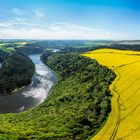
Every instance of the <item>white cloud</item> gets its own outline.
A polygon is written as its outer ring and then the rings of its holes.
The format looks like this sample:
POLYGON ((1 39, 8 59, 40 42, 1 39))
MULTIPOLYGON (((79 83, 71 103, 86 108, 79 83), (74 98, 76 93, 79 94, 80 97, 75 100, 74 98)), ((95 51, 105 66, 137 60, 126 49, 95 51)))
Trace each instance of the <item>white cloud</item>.
POLYGON ((42 24, 38 24, 26 21, 25 19, 19 18, 15 18, 14 20, 8 21, 0 21, 0 30, 1 30, 0 34, 0 38, 15 39, 115 39, 119 37, 123 37, 119 34, 113 33, 114 32, 103 29, 96 29, 89 27, 73 24, 62 22, 57 22, 42 24))

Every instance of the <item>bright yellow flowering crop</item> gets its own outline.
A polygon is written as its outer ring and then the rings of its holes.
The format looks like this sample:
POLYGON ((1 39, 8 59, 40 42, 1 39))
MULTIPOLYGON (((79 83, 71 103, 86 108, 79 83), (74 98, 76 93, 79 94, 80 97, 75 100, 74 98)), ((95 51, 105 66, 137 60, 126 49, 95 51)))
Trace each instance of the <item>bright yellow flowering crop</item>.
POLYGON ((110 86, 110 89, 113 96, 112 99, 112 110, 107 121, 100 131, 94 136, 92 140, 140 140, 140 52, 132 51, 128 51, 109 49, 101 49, 89 52, 88 52, 82 55, 98 60, 97 61, 101 64, 106 66, 115 71, 117 76, 116 78, 110 86))

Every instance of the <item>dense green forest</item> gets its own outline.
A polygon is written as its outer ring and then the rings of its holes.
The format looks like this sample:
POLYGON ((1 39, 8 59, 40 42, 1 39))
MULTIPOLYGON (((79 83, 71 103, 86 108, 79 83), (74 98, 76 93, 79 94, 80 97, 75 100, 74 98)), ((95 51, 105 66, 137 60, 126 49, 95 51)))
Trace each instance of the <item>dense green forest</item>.
POLYGON ((4 51, 0 50, 0 63, 1 63, 10 55, 4 52, 4 51))
POLYGON ((16 52, 23 53, 29 55, 34 54, 38 54, 43 53, 44 49, 45 48, 39 45, 37 45, 30 43, 32 44, 28 44, 23 47, 15 47, 16 52))
MULTIPOLYGON (((27 41, 27 44, 23 45, 22 45, 19 43, 18 45, 18 39, 16 43, 16 41, 10 42, 5 42, 5 47, 3 47, 4 50, 8 52, 13 49, 17 52, 27 54, 27 55, 34 54, 42 53, 46 50, 52 50, 57 49, 61 52, 65 53, 76 52, 81 53, 89 51, 94 50, 101 48, 109 48, 125 50, 133 50, 140 51, 140 44, 135 44, 140 42, 134 41, 134 43, 130 41, 125 42, 121 41, 105 41, 99 40, 100 41, 93 40, 95 41, 87 40, 41 40, 43 41, 35 40, 37 41, 33 40, 27 41)), ((23 41, 19 41, 20 42, 25 41, 26 43, 26 40, 21 40, 23 41)), ((0 42, 0 43, 4 44, 3 42, 0 42)))
POLYGON ((59 50, 62 52, 68 52, 66 53, 75 52, 81 53, 85 52, 95 50, 102 48, 118 49, 121 50, 129 50, 140 51, 140 44, 135 45, 137 44, 128 45, 130 44, 112 44, 110 45, 101 45, 95 46, 91 47, 93 46, 87 47, 89 46, 85 47, 80 46, 82 47, 81 48, 79 47, 80 48, 69 47, 65 47, 59 50))
POLYGON ((114 44, 110 45, 100 46, 96 47, 96 49, 103 48, 117 49, 122 50, 127 50, 140 51, 140 44, 114 44))
MULTIPOLYGON (((140 44, 135 44, 135 43, 133 45, 132 41, 113 41, 109 40, 111 41, 100 40, 96 41, 97 40, 90 41, 92 40, 45 40, 41 41, 37 41, 32 43, 32 46, 37 46, 41 49, 58 49, 62 52, 80 52, 80 53, 88 51, 95 50, 101 48, 109 48, 125 50, 133 50, 140 51, 140 44), (122 44, 125 43, 127 44, 122 44), (129 44, 130 43, 132 44, 129 44)), ((137 41, 133 41, 136 42, 137 43, 137 41)), ((30 44, 29 45, 30 47, 30 44)))
POLYGON ((58 110, 62 110, 63 114, 60 116, 64 119, 60 121, 66 122, 64 121, 71 121, 67 123, 69 124, 64 124, 64 131, 67 130, 66 126, 70 126, 69 131, 70 138, 67 134, 64 138, 79 139, 79 140, 84 139, 86 139, 95 133, 101 125, 106 119, 107 116, 110 111, 110 94, 108 88, 109 85, 114 78, 115 76, 113 72, 104 67, 99 65, 94 59, 94 61, 84 57, 76 55, 61 54, 57 54, 50 56, 51 55, 47 53, 42 56, 42 58, 46 64, 56 71, 59 77, 58 83, 53 91, 51 95, 53 101, 55 98, 55 105, 51 100, 51 104, 58 108, 58 110))
POLYGON ((86 140, 90 139, 92 135, 96 133, 106 119, 110 111, 110 101, 111 97, 109 89, 110 82, 115 78, 115 74, 110 70, 105 67, 98 64, 97 61, 84 57, 72 54, 67 55, 61 54, 50 55, 50 53, 42 56, 43 61, 51 67, 56 71, 58 76, 58 80, 47 99, 43 103, 37 107, 29 111, 18 114, 14 114, 0 115, 0 139, 24 139, 31 140, 29 139, 52 140, 86 140))
POLYGON ((34 65, 28 56, 22 54, 16 53, 14 53, 8 56, 4 59, 3 64, 0 70, 0 94, 10 94, 17 88, 21 88, 23 86, 28 86, 26 85, 30 84, 32 77, 34 73, 35 69, 34 65))

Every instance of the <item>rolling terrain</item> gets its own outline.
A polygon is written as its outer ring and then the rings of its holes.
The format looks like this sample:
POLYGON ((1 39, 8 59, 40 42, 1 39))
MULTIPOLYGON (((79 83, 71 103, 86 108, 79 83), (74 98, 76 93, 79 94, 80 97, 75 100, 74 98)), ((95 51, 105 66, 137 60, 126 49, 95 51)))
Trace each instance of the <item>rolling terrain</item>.
MULTIPOLYGON (((24 112, 5 114, 0 114, 0 140, 17 140, 21 139, 28 140, 87 140, 91 139, 93 134, 97 132, 100 127, 106 120, 111 110, 110 106, 111 102, 111 95, 109 90, 109 86, 111 82, 115 79, 115 73, 107 68, 96 63, 98 62, 85 57, 79 56, 79 54, 67 54, 57 53, 50 56, 50 52, 46 52, 41 58, 43 62, 53 69, 56 73, 58 78, 56 83, 47 98, 43 103, 36 107, 24 112)), ((36 91, 32 94, 42 94, 42 90, 47 87, 46 84, 43 84, 43 89, 40 89, 40 91, 36 91)), ((48 74, 43 72, 43 76, 48 77, 48 74)))
POLYGON ((99 50, 88 52, 84 54, 83 55, 93 59, 95 59, 101 64, 111 69, 115 72, 117 76, 115 80, 113 82, 110 87, 111 92, 113 96, 112 99, 112 110, 107 121, 103 127, 101 129, 92 139, 93 140, 103 140, 101 139, 108 140, 139 140, 140 138, 140 117, 139 119, 140 113, 140 52, 132 51, 126 51, 110 49, 99 49, 99 50))

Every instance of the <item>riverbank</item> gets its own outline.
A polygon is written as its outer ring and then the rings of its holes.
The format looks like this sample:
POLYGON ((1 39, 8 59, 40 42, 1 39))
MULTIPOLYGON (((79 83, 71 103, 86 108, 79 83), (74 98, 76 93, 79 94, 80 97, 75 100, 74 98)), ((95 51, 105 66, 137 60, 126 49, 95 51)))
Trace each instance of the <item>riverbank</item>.
POLYGON ((45 139, 50 140, 54 139, 59 140, 70 140, 75 139, 79 140, 84 139, 90 139, 91 137, 98 129, 107 115, 109 110, 110 98, 111 98, 108 89, 109 83, 113 80, 115 75, 109 70, 105 67, 100 66, 97 62, 87 58, 80 56, 70 54, 72 55, 64 55, 51 58, 48 64, 55 70, 60 74, 59 79, 57 83, 47 98, 43 103, 36 107, 31 110, 17 114, 12 114, 0 115, 1 120, 0 125, 0 139, 12 139, 16 140, 21 139, 45 139), (50 61, 53 59, 55 61, 50 61))
POLYGON ((19 112, 20 108, 24 107, 24 110, 21 111, 25 111, 34 107, 40 104, 47 98, 48 94, 50 91, 56 80, 56 78, 55 73, 40 60, 40 55, 31 55, 30 58, 33 62, 35 65, 35 73, 32 79, 32 83, 26 87, 20 90, 19 90, 13 94, 9 95, 0 96, 0 113, 15 113, 19 112))
POLYGON ((29 85, 31 83, 32 77, 35 71, 35 69, 34 65, 29 57, 26 55, 14 52, 6 58, 4 59, 3 64, 0 70, 0 95, 5 95, 12 94, 16 89, 20 89, 21 87, 29 85))

